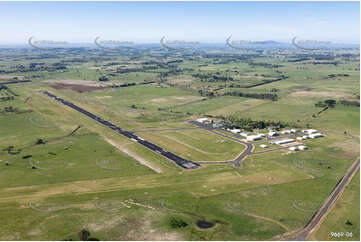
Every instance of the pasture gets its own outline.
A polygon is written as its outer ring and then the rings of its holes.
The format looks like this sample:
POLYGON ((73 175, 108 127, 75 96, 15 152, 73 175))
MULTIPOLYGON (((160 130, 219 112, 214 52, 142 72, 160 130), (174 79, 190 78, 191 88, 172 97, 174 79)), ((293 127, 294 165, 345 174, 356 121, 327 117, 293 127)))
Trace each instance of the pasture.
MULTIPOLYGON (((337 182, 359 154, 359 107, 342 105, 341 100, 356 101, 359 95, 359 60, 350 49, 352 58, 337 57, 339 65, 323 64, 314 65, 311 61, 291 62, 293 56, 285 54, 283 59, 270 54, 256 55, 253 61, 222 56, 210 57, 198 53, 184 58, 172 53, 144 49, 145 55, 131 60, 121 54, 110 55, 103 59, 100 52, 90 52, 100 58, 97 62, 85 58, 89 52, 69 53, 64 50, 55 57, 44 60, 39 54, 22 53, 45 62, 48 67, 64 59, 76 57, 85 61, 68 63, 65 70, 35 70, 27 68, 33 61, 24 59, 25 70, 15 69, 21 56, 2 49, 0 65, 14 76, 28 76, 32 82, 7 85, 15 95, 14 100, 0 101, 0 214, 2 221, 0 228, 0 240, 78 240, 78 232, 83 229, 89 230, 93 239, 106 240, 267 240, 304 226, 323 202, 337 182), (301 128, 317 128, 325 137, 303 141, 309 150, 294 152, 284 149, 258 154, 247 154, 240 169, 230 164, 202 164, 200 168, 192 170, 182 169, 173 162, 39 92, 47 90, 165 149, 191 161, 231 161, 246 149, 244 145, 195 126, 188 122, 201 117, 235 116, 255 120, 269 120, 293 123, 301 128), (150 80, 154 83, 81 92, 67 89, 54 89, 52 80, 61 83, 75 82, 82 85, 110 85, 114 83, 140 83, 150 80), (223 95, 230 90, 250 94, 277 94, 277 99, 246 97, 223 95), (321 108, 314 103, 334 98, 338 104, 319 115, 321 108), (287 75, 286 79, 249 88, 245 87, 282 76, 287 75), (214 226, 206 230, 196 225, 199 221, 210 221, 214 226), (109 81, 99 82, 101 76, 109 76, 109 81)), ((357 186, 359 179, 358 174, 316 235, 317 239, 331 240, 328 233, 339 225, 345 230, 359 231, 356 214, 359 214, 357 186), (345 218, 353 221, 352 228, 344 223, 345 218)), ((271 150, 280 146, 270 145, 266 150, 259 147, 265 140, 256 143, 254 152, 271 150)), ((0 90, 0 97, 14 95, 7 90, 0 90)), ((213 54, 224 53, 217 50, 206 50, 213 54)), ((218 133, 232 135, 219 129, 218 133)))

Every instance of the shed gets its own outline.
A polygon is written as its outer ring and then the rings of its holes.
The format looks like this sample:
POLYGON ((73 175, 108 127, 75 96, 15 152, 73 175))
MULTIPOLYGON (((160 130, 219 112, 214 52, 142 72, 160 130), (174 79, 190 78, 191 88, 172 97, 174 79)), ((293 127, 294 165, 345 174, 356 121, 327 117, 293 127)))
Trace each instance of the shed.
POLYGON ((320 133, 314 133, 309 135, 310 138, 315 138, 322 137, 324 136, 320 133))
POLYGON ((289 143, 294 141, 294 139, 285 139, 283 140, 278 140, 271 143, 273 143, 278 145, 283 144, 289 143))
POLYGON ((317 133, 317 130, 313 129, 308 129, 306 130, 302 130, 303 133, 312 134, 317 133))
POLYGON ((292 132, 289 130, 285 130, 281 131, 281 134, 290 134, 292 132))
POLYGON ((204 122, 208 121, 208 118, 200 118, 196 120, 196 121, 200 123, 204 123, 204 122))
POLYGON ((275 136, 279 135, 275 132, 272 131, 267 134, 270 136, 275 136))
POLYGON ((262 138, 257 135, 251 135, 246 137, 247 141, 252 141, 259 140, 262 138))

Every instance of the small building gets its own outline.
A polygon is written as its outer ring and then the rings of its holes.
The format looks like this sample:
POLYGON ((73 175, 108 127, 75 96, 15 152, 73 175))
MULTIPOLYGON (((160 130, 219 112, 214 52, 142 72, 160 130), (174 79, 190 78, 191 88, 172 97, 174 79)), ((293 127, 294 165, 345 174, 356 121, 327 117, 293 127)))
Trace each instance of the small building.
POLYGON ((317 138, 322 137, 324 136, 320 133, 313 133, 308 136, 311 138, 317 138))
POLYGON ((265 144, 261 144, 260 147, 262 148, 266 148, 269 147, 265 144))
POLYGON ((306 130, 302 130, 303 133, 312 134, 317 133, 317 130, 313 129, 308 129, 306 130))
POLYGON ((208 118, 200 118, 196 120, 196 121, 200 123, 204 123, 209 120, 208 119, 208 118))
POLYGON ((239 129, 233 129, 231 130, 229 131, 235 134, 239 133, 242 131, 239 129))
POLYGON ((282 139, 284 140, 279 140, 271 142, 271 143, 279 145, 289 143, 294 142, 294 139, 282 139))
POLYGON ((243 132, 238 133, 242 136, 247 137, 249 134, 250 133, 244 132, 243 132))
POLYGON ((268 136, 272 136, 271 137, 279 135, 275 132, 272 131, 268 133, 268 136))
POLYGON ((293 147, 289 147, 289 150, 294 151, 298 151, 298 147, 294 146, 293 147))
POLYGON ((257 135, 250 135, 246 137, 246 140, 249 141, 254 141, 259 140, 262 138, 257 135))
POLYGON ((309 149, 305 146, 301 145, 299 146, 298 147, 299 150, 304 150, 309 149))
POLYGON ((292 132, 289 130, 285 130, 281 131, 281 134, 290 134, 292 132))
POLYGON ((219 129, 224 127, 223 123, 221 122, 215 122, 215 124, 214 122, 212 126, 215 128, 218 128, 219 129))

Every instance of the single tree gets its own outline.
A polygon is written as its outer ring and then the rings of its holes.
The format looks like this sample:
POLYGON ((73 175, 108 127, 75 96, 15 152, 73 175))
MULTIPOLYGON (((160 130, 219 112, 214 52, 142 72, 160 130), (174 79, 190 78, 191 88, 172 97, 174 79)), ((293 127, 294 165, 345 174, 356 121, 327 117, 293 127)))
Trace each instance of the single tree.
POLYGON ((90 232, 88 230, 84 229, 83 229, 78 233, 79 240, 83 241, 87 241, 89 236, 90 236, 90 232))

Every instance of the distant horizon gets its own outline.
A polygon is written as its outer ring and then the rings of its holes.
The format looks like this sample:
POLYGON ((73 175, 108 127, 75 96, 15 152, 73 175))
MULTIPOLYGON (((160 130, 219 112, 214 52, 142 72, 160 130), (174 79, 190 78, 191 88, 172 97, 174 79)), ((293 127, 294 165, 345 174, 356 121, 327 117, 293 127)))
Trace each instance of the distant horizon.
MULTIPOLYGON (((92 42, 68 42, 67 44, 50 46, 50 48, 73 48, 77 47, 77 48, 81 47, 90 48, 94 47, 95 48, 99 48, 92 42)), ((286 42, 279 41, 273 40, 260 40, 263 41, 269 41, 276 42, 273 44, 247 45, 242 45, 246 47, 257 48, 273 47, 277 47, 278 44, 281 47, 288 47, 286 46, 292 47, 292 41, 286 42)), ((196 45, 188 45, 195 48, 198 46, 222 46, 222 45, 226 48, 230 48, 226 46, 226 41, 222 42, 201 42, 196 45)), ((336 48, 341 46, 352 47, 356 47, 360 48, 360 43, 331 43, 325 47, 336 48)), ((0 43, 0 47, 20 47, 25 48, 23 47, 34 48, 26 42, 22 43, 0 43)), ((135 47, 143 45, 157 45, 161 47, 160 41, 156 42, 136 42, 130 45, 121 45, 117 47, 135 47)))
POLYGON ((302 39, 324 41, 330 41, 336 44, 360 44, 360 2, 354 2, 0 2, 0 22, 5 23, 0 26, 1 39, 0 45, 16 45, 27 44, 28 38, 33 36, 40 40, 60 40, 75 44, 82 43, 92 43, 97 36, 110 40, 132 41, 142 44, 156 44, 164 36, 171 40, 198 41, 202 43, 223 43, 230 35, 235 40, 267 41, 271 40, 290 44, 292 37, 297 36, 302 39))

